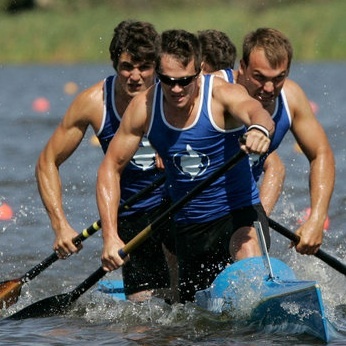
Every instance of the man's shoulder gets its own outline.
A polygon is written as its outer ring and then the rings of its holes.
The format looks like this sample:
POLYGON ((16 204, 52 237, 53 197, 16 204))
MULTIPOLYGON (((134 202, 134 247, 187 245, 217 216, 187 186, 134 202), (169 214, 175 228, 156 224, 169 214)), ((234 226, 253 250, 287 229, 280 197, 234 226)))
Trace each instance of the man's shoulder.
POLYGON ((154 96, 157 95, 156 92, 157 86, 158 88, 157 84, 153 84, 155 85, 152 85, 145 90, 138 93, 133 99, 136 102, 142 102, 149 103, 149 104, 154 101, 154 96))
POLYGON ((284 83, 283 89, 286 94, 288 93, 291 94, 299 93, 303 92, 303 90, 301 86, 298 83, 291 79, 287 78, 284 83))
POLYGON ((89 102, 89 101, 93 103, 97 102, 100 97, 102 101, 103 99, 103 90, 104 80, 102 80, 85 89, 78 95, 76 99, 78 100, 82 100, 84 102, 89 102))
POLYGON ((71 126, 76 126, 81 123, 86 124, 91 124, 94 128, 98 128, 100 121, 101 123, 103 112, 103 80, 98 82, 79 93, 70 106, 63 119, 68 122, 71 126))
POLYGON ((218 96, 222 98, 222 97, 231 98, 240 98, 238 97, 248 96, 248 93, 246 89, 243 85, 230 83, 219 77, 215 77, 213 83, 213 97, 218 96))
POLYGON ((86 91, 97 91, 102 90, 106 79, 102 79, 104 80, 100 80, 94 84, 89 87, 84 90, 86 91))
POLYGON ((291 113, 292 120, 301 113, 306 111, 306 107, 310 107, 309 100, 306 94, 299 84, 294 81, 288 78, 285 82, 283 89, 284 95, 285 97, 291 113))

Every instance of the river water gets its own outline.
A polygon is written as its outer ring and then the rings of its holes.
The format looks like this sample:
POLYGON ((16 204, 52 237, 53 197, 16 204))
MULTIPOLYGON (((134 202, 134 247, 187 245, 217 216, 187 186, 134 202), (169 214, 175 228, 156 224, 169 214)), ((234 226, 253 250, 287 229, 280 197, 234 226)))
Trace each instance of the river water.
MULTIPOLYGON (((53 232, 37 191, 34 174, 35 164, 40 152, 75 95, 65 90, 71 81, 81 90, 112 73, 111 67, 103 65, 53 66, 0 66, 0 115, 1 119, 0 154, 0 200, 10 206, 14 215, 10 220, 0 220, 0 281, 14 279, 21 276, 52 253, 53 232), (41 97, 49 101, 49 110, 38 112, 32 102, 41 97)), ((311 345, 320 344, 318 340, 305 334, 287 335, 281 333, 269 334, 230 321, 226 322, 197 308, 194 304, 168 306, 157 299, 143 305, 114 301, 96 294, 93 288, 82 295, 68 315, 19 321, 1 321, 0 326, 0 345, 207 345, 284 345, 288 344, 311 345)), ((346 217, 346 186, 343 179, 346 168, 346 116, 346 63, 327 63, 305 64, 296 63, 292 66, 291 77, 303 87, 309 98, 317 106, 316 114, 326 130, 335 153, 337 173, 336 185, 329 213, 330 225, 325 234, 323 249, 345 263, 346 251, 345 235, 346 217)), ((317 280, 321 287, 327 315, 334 328, 332 345, 346 345, 346 277, 316 258, 298 255, 294 250, 288 248, 290 241, 273 231, 271 255, 281 259, 290 265, 301 280, 317 280)), ((95 197, 95 184, 96 172, 103 155, 100 148, 93 144, 91 129, 79 148, 61 169, 64 188, 64 200, 66 212, 71 223, 77 230, 87 227, 98 219, 95 197)), ((47 297, 71 291, 100 266, 100 251, 103 244, 99 233, 84 242, 84 250, 65 261, 58 261, 24 286, 18 302, 7 310, 1 310, 1 316, 5 317, 32 303, 47 297)), ((293 137, 289 133, 278 151, 286 164, 287 176, 283 194, 271 218, 293 231, 305 208, 309 206, 308 177, 309 167, 306 159, 296 148, 293 137)), ((121 278, 121 272, 108 273, 108 278, 121 278)))

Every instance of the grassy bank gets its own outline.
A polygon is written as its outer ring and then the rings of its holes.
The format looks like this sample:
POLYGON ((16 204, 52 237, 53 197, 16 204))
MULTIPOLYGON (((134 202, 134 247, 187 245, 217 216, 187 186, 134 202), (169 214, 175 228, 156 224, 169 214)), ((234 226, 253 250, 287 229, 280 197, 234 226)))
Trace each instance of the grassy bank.
POLYGON ((123 19, 133 18, 152 22, 159 31, 171 28, 182 28, 192 31, 209 28, 215 28, 226 32, 232 39, 240 52, 242 39, 245 33, 260 26, 268 26, 280 29, 290 37, 295 50, 295 60, 306 61, 335 61, 346 60, 346 23, 344 18, 346 11, 346 0, 322 0, 288 1, 278 0, 262 6, 267 1, 247 0, 209 1, 207 6, 205 0, 176 1, 170 0, 155 2, 141 0, 113 1, 104 2, 100 0, 86 6, 73 6, 74 1, 67 2, 64 6, 26 11, 15 14, 0 12, 0 63, 44 63, 109 62, 108 47, 114 26, 123 19))

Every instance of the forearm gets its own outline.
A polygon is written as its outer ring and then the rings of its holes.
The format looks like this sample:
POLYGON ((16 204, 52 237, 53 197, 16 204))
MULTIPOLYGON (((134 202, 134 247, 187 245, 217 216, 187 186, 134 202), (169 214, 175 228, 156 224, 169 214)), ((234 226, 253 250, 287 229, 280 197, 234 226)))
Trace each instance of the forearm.
POLYGON ((335 177, 335 165, 333 153, 329 150, 325 150, 327 151, 321 155, 318 156, 313 160, 311 162, 310 179, 310 189, 311 209, 311 213, 310 218, 321 224, 321 228, 323 228, 323 224, 328 215, 328 211, 329 205, 333 191, 334 187, 335 177))
POLYGON ((332 193, 334 187, 335 171, 333 154, 329 151, 324 153, 319 153, 315 158, 310 161, 310 188, 311 208, 311 212, 307 221, 298 229, 297 234, 300 238, 300 242, 296 245, 296 249, 299 253, 306 254, 314 254, 318 250, 322 243, 323 237, 323 232, 325 219, 327 218, 329 205, 332 193))
POLYGON ((285 168, 283 165, 279 165, 279 166, 267 168, 264 173, 263 179, 260 188, 260 198, 265 211, 268 217, 270 215, 276 204, 281 194, 284 182, 285 176, 285 168))
POLYGON ((125 262, 119 255, 119 251, 124 245, 118 234, 117 227, 118 209, 120 198, 120 174, 107 166, 103 160, 99 169, 98 174, 96 190, 97 203, 102 225, 103 247, 101 259, 104 270, 109 271, 117 269, 125 262))
POLYGON ((58 168, 55 164, 48 164, 41 155, 37 163, 35 172, 36 176, 37 184, 41 199, 44 206, 50 219, 53 230, 58 236, 59 230, 64 229, 68 223, 64 212, 62 204, 62 200, 61 181, 59 173, 58 168))
POLYGON ((100 216, 102 227, 102 233, 105 244, 115 241, 119 240, 117 229, 118 209, 120 201, 120 174, 113 170, 109 169, 102 163, 98 172, 96 191, 97 204, 100 216))

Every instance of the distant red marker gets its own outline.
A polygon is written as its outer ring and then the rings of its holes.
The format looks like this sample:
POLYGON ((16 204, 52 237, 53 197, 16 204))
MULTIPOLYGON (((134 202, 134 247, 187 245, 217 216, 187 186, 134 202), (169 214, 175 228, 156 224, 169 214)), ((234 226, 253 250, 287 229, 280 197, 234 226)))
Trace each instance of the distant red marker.
POLYGON ((318 104, 313 101, 309 100, 310 105, 312 110, 314 113, 314 114, 318 113, 319 109, 319 108, 318 104))
POLYGON ((41 113, 48 112, 50 109, 50 101, 43 97, 39 97, 34 100, 32 104, 32 109, 37 112, 41 113))

